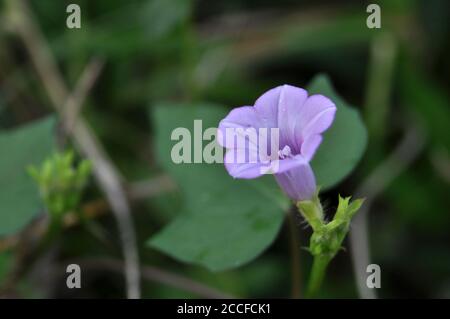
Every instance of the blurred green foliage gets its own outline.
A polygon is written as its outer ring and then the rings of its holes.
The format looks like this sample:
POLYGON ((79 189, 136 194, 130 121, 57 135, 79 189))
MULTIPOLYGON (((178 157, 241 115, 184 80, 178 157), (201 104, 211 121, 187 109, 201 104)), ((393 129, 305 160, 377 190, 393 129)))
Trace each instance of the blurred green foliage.
MULTIPOLYGON (((383 267, 381 297, 450 297, 449 212, 449 106, 450 66, 448 55, 450 48, 450 2, 443 0, 379 1, 382 11, 382 30, 368 30, 365 25, 367 2, 355 1, 256 1, 232 0, 228 1, 148 0, 116 1, 107 0, 85 1, 30 0, 35 16, 47 39, 69 86, 73 88, 88 61, 95 55, 105 59, 106 64, 82 111, 127 181, 148 179, 162 172, 172 173, 179 183, 179 190, 132 203, 142 264, 157 266, 183 275, 234 295, 246 297, 287 297, 291 286, 288 230, 281 225, 281 209, 254 190, 231 181, 217 166, 212 178, 200 184, 201 168, 195 168, 187 177, 179 177, 184 173, 162 161, 158 132, 192 117, 188 105, 197 105, 215 121, 226 111, 215 111, 215 104, 233 107, 250 104, 265 90, 284 83, 305 87, 316 73, 328 73, 339 96, 352 105, 358 106, 367 122, 380 123, 369 130, 367 151, 356 171, 324 194, 326 212, 335 210, 337 193, 351 195, 371 171, 385 160, 402 138, 405 127, 418 126, 428 142, 416 160, 374 202, 370 211, 370 238, 373 261, 383 267), (213 273, 201 266, 187 265, 167 257, 159 251, 217 270, 219 254, 210 259, 201 259, 201 248, 216 248, 222 244, 198 237, 191 220, 198 219, 213 233, 217 224, 202 215, 201 199, 215 209, 212 196, 233 188, 260 199, 254 206, 264 212, 264 224, 270 226, 264 236, 255 241, 223 231, 229 245, 241 251, 237 265, 249 260, 251 254, 263 250, 275 236, 274 244, 254 261, 236 269, 213 273), (65 7, 70 3, 79 3, 82 9, 82 29, 70 30, 65 27, 65 7), (376 39, 387 33, 395 48, 393 59, 373 60, 385 49, 376 47, 376 39), (182 231, 192 235, 179 252, 165 237, 166 225, 182 238, 182 231), (378 78, 373 76, 373 68, 388 70, 378 78), (202 187, 203 197, 193 198, 196 187, 202 187), (152 235, 152 246, 159 249, 149 249, 145 242, 152 235), (149 106, 154 120, 147 121, 149 106), (168 123, 159 129, 154 124, 168 123), (187 203, 189 211, 181 210, 187 203)), ((24 170, 29 164, 39 165, 52 151, 53 124, 44 120, 32 121, 50 112, 49 99, 20 40, 7 26, 2 0, 0 6, 0 179, 0 236, 9 235, 26 226, 42 209, 36 186, 24 170), (32 131, 23 138, 24 130, 5 131, 25 123, 32 131)), ((70 259, 97 256, 120 257, 114 220, 108 215, 93 221, 96 227, 75 227, 64 232, 52 263, 66 265, 70 259)), ((81 292, 67 290, 63 280, 57 281, 50 297, 122 297, 124 288, 117 273, 93 270, 86 270, 86 284, 81 292)), ((321 297, 357 297, 348 253, 343 252, 333 261, 321 297)), ((144 297, 197 297, 192 293, 147 281, 143 288, 144 297)), ((0 250, 0 285, 19 261, 18 250, 7 254, 0 250)), ((235 211, 218 213, 224 225, 238 224, 241 230, 252 225, 234 219, 237 211, 252 208, 234 199, 235 211)), ((22 280, 30 296, 39 295, 41 288, 31 274, 22 280)), ((312 259, 302 252, 301 273, 306 276, 312 259)), ((89 188, 85 205, 101 196, 96 188, 89 188)), ((300 231, 301 246, 305 246, 311 230, 300 231)), ((364 137, 362 133, 346 146, 351 149, 364 137)))
POLYGON ((61 218, 64 213, 73 212, 77 210, 81 199, 81 195, 91 172, 91 163, 87 160, 83 160, 74 168, 74 152, 70 150, 63 153, 55 153, 44 161, 41 166, 28 166, 28 174, 33 178, 37 185, 41 196, 48 212, 54 218, 61 218))
POLYGON ((0 147, 3 153, 0 159, 0 186, 1 190, 0 195, 0 235, 6 235, 15 233, 25 226, 35 217, 43 213, 43 207, 41 204, 35 183, 26 172, 26 167, 33 164, 40 164, 48 154, 52 151, 54 144, 52 136, 52 132, 54 127, 54 118, 48 118, 31 123, 25 126, 0 132, 0 147))

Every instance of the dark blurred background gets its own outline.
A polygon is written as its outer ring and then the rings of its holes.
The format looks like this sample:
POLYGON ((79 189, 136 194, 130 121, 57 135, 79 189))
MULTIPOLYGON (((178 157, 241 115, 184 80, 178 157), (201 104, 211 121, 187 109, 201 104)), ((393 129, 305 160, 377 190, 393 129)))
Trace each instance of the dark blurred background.
MULTIPOLYGON (((450 2, 445 0, 417 1, 410 0, 377 1, 381 8, 381 29, 366 28, 366 7, 371 1, 337 1, 251 0, 203 1, 175 0, 83 1, 37 0, 27 2, 46 39, 69 88, 73 88, 91 58, 96 57, 104 62, 103 68, 83 107, 82 113, 127 181, 140 181, 158 176, 163 170, 155 159, 154 130, 148 118, 149 108, 163 101, 186 102, 207 101, 231 108, 252 103, 265 90, 284 83, 304 87, 316 73, 328 73, 339 95, 360 110, 368 129, 369 142, 365 155, 355 171, 342 183, 324 194, 327 209, 334 211, 337 194, 355 194, 371 175, 372 184, 363 191, 374 191, 369 211, 369 232, 372 261, 382 266, 382 286, 378 293, 381 298, 450 298, 450 187, 449 87, 450 83, 450 2), (66 28, 66 7, 70 2, 79 4, 82 11, 82 29, 66 28), (393 165, 382 166, 393 156, 396 160, 393 165), (380 167, 388 167, 383 171, 375 171, 380 167)), ((101 195, 93 182, 85 192, 82 204, 96 216, 92 227, 76 226, 67 229, 61 239, 50 248, 5 296, 31 297, 124 297, 124 287, 120 272, 104 270, 88 259, 93 256, 121 257, 114 219, 100 199, 101 195), (60 265, 81 258, 88 261, 83 273, 83 289, 67 290, 63 273, 54 270, 60 265)), ((171 188, 149 198, 133 201, 133 216, 137 229, 141 265, 156 266, 238 297, 289 297, 291 286, 289 238, 287 225, 283 226, 274 244, 260 256, 248 264, 233 270, 215 273, 200 267, 178 262, 144 245, 146 239, 165 225, 177 213, 175 208, 180 194, 171 188)), ((52 112, 51 102, 36 72, 29 52, 7 19, 6 1, 0 7, 0 128, 7 129, 43 116, 52 112)), ((339 254, 330 266, 321 297, 350 298, 359 297, 348 249, 339 254)), ((195 297, 199 295, 169 285, 143 280, 143 298, 195 297)), ((6 245, 0 252, 0 283, 6 280, 15 267, 20 249, 13 245, 6 245)), ((301 252, 302 279, 306 278, 311 256, 301 252)), ((306 246, 311 231, 300 229, 300 244, 306 246)), ((2 149, 0 157, 9 155, 2 149)))

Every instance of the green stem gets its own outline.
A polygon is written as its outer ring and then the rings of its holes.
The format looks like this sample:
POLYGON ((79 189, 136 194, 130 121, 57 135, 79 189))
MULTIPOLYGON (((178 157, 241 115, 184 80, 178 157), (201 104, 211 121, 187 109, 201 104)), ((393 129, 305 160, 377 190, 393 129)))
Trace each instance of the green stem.
POLYGON ((331 259, 328 257, 321 255, 315 255, 310 276, 308 284, 307 293, 307 298, 314 298, 319 290, 325 277, 326 269, 331 259))

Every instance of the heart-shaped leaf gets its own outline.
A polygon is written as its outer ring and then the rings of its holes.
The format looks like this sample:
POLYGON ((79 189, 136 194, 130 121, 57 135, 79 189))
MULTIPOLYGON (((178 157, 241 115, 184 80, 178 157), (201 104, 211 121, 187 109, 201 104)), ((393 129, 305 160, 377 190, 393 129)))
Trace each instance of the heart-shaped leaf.
POLYGON ((367 132, 358 111, 347 104, 334 90, 328 77, 321 75, 317 75, 308 86, 308 90, 309 94, 321 94, 330 98, 336 104, 337 110, 335 119, 330 129, 325 132, 323 136, 323 141, 312 161, 312 166, 317 179, 317 183, 323 189, 329 188, 337 184, 350 174, 361 158, 365 150, 367 142, 367 132))
POLYGON ((25 226, 40 212, 42 212, 42 203, 39 197, 38 187, 26 171, 27 166, 40 164, 50 153, 54 147, 52 134, 54 123, 52 116, 15 129, 6 131, 0 131, 0 148, 2 152, 0 160, 0 236, 11 234, 19 230, 25 226))
MULTIPOLYGON (((179 127, 187 128, 191 132, 196 132, 193 128, 194 120, 202 120, 203 130, 217 126, 219 122, 227 113, 226 109, 213 105, 162 105, 154 109, 153 117, 156 128, 157 151, 161 165, 173 176, 178 183, 182 192, 183 202, 180 216, 148 241, 150 245, 181 261, 202 265, 212 270, 217 271, 239 266, 252 260, 271 244, 278 232, 284 216, 283 211, 288 207, 289 203, 279 190, 271 175, 257 180, 236 180, 230 177, 222 164, 208 164, 204 163, 190 164, 174 164, 171 158, 172 147, 179 141, 171 141, 172 129, 179 127)), ((201 136, 191 136, 192 144, 202 138, 201 136)), ((203 146, 210 142, 204 141, 203 146)))

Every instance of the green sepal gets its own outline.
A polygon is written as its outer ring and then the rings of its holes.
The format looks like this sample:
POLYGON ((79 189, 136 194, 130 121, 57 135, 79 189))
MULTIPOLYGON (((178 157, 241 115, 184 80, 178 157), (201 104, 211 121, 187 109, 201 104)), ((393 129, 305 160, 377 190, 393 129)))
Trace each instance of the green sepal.
POLYGON ((323 210, 318 196, 319 188, 316 193, 311 200, 298 201, 296 204, 297 207, 302 216, 306 219, 309 224, 314 230, 318 230, 323 224, 323 210))
POLYGON ((311 200, 301 201, 296 204, 300 212, 311 226, 313 230, 313 233, 310 240, 309 251, 314 256, 319 256, 327 260, 331 260, 342 247, 342 243, 349 230, 350 223, 352 218, 361 206, 364 200, 362 199, 358 199, 350 202, 351 197, 343 198, 339 195, 339 202, 336 214, 331 222, 326 222, 323 217, 323 210, 317 195, 311 200))

